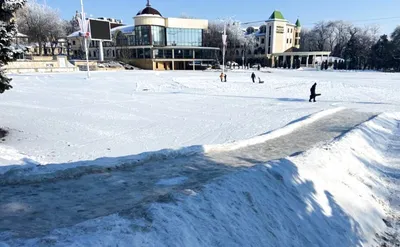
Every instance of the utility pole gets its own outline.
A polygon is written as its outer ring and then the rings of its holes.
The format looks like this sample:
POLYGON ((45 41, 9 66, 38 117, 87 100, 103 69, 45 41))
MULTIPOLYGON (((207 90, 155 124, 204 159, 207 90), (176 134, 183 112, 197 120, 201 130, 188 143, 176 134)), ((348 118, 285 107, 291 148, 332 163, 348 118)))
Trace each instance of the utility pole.
POLYGON ((87 79, 91 78, 90 77, 89 57, 88 54, 88 30, 87 30, 88 28, 85 15, 84 8, 83 0, 81 0, 81 9, 82 13, 81 16, 82 22, 81 20, 82 26, 82 30, 81 30, 84 34, 84 42, 86 58, 87 72, 87 79))

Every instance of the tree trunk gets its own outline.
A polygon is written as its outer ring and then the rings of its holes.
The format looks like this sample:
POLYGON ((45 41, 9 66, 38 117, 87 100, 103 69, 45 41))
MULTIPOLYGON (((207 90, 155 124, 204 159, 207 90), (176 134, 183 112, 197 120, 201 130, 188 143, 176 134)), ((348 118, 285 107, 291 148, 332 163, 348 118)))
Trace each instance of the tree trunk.
POLYGON ((42 42, 40 41, 38 42, 39 46, 39 54, 37 55, 41 56, 42 54, 42 42))
POLYGON ((47 54, 46 43, 43 44, 44 54, 45 56, 49 54, 47 54))

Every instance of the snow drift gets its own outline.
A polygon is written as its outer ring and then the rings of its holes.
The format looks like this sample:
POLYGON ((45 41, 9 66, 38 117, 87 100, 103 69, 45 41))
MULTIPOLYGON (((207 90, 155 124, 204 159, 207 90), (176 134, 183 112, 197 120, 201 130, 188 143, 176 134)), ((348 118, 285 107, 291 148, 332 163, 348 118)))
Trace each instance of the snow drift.
POLYGON ((392 165, 393 161, 399 160, 400 114, 383 114, 361 125, 329 144, 314 148, 297 156, 274 161, 238 171, 215 180, 197 191, 190 190, 178 191, 170 195, 168 202, 152 204, 148 212, 139 219, 133 219, 125 216, 113 215, 84 222, 73 227, 53 231, 49 236, 25 242, 21 245, 82 246, 116 245, 121 246, 314 246, 377 246, 376 236, 387 228, 382 220, 386 215, 387 205, 386 175, 383 171, 392 165))

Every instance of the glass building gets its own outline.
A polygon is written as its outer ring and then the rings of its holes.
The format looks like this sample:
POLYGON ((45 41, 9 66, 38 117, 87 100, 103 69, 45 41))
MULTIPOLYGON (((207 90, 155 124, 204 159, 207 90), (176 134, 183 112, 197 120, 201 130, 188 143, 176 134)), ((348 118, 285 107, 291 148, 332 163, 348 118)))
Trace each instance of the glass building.
MULTIPOLYGON (((171 70, 180 69, 204 69, 205 67, 217 62, 218 58, 219 48, 203 47, 203 32, 208 29, 208 21, 206 20, 175 18, 166 18, 162 16, 160 12, 153 8, 148 3, 144 9, 138 12, 134 19, 135 22, 133 26, 117 27, 112 30, 115 47, 115 58, 126 61, 138 67, 145 69, 171 70)), ((114 54, 111 51, 107 54, 114 54)))

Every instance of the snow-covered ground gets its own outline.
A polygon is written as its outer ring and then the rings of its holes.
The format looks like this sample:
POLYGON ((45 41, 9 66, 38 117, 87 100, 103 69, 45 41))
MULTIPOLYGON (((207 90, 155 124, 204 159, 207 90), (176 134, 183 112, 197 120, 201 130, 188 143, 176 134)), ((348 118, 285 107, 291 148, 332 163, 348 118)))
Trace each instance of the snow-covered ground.
POLYGON ((256 73, 265 83, 251 84, 249 71, 228 72, 228 83, 220 83, 217 72, 164 72, 142 71, 93 73, 93 79, 85 80, 85 73, 14 75, 14 89, 1 96, 1 127, 10 133, 0 144, 0 245, 21 246, 293 246, 378 246, 383 237, 395 242, 397 228, 388 229, 388 225, 400 227, 398 199, 400 188, 400 118, 399 75, 370 72, 352 72, 271 70, 256 73), (157 153, 162 158, 136 164, 138 153, 166 148, 171 149, 201 144, 181 150, 209 152, 190 156, 164 160, 168 154, 177 154, 167 150, 157 153), (64 168, 88 165, 80 175, 71 170, 43 176, 33 184, 30 180, 18 180, 24 172, 34 178, 39 168, 33 168, 39 163, 48 167, 64 168), (324 143, 337 134, 344 133, 355 124, 381 112, 386 112, 356 128, 330 143, 324 143), (322 94, 317 103, 308 103, 309 88, 314 82, 318 83, 317 91, 322 94), (95 165, 116 164, 121 161, 129 162, 118 169, 95 169, 95 165), (367 112, 341 111, 341 107, 367 112), (33 167, 22 172, 14 167, 33 167), (275 129, 279 130, 262 136, 254 137, 275 129), (271 155, 280 159, 267 162, 271 155), (306 153, 298 153, 312 146, 306 153), (237 140, 232 144, 221 144, 237 140))
POLYGON ((0 165, 59 164, 85 160, 92 160, 103 157, 119 157, 167 148, 173 148, 201 144, 214 144, 249 138, 283 126, 287 123, 309 114, 330 108, 340 106, 350 107, 366 111, 383 112, 391 112, 399 108, 400 100, 397 93, 400 89, 399 74, 339 72, 272 70, 273 73, 255 72, 266 84, 254 84, 250 82, 250 71, 228 72, 228 83, 220 83, 217 72, 157 72, 149 71, 103 72, 93 73, 93 79, 85 80, 85 73, 17 75, 12 76, 14 89, 1 95, 0 127, 10 130, 10 134, 0 145, 0 165), (318 82, 318 91, 323 95, 316 104, 308 102, 309 89, 314 82, 318 82))

